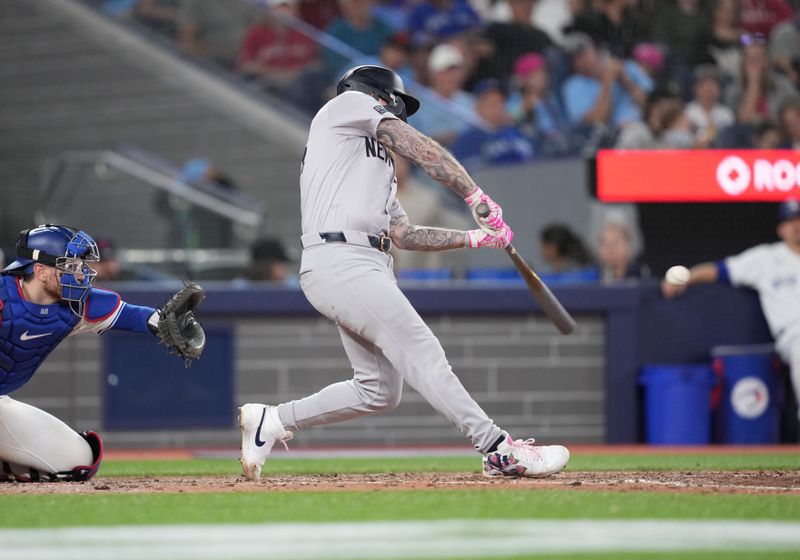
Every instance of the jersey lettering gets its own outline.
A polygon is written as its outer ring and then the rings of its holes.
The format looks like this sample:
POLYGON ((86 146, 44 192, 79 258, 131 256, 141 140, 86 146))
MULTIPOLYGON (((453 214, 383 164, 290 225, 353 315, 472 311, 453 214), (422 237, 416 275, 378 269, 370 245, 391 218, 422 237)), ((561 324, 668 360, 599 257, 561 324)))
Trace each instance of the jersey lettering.
POLYGON ((387 163, 390 167, 394 168, 394 161, 391 155, 380 142, 373 138, 365 137, 366 157, 376 157, 387 163))

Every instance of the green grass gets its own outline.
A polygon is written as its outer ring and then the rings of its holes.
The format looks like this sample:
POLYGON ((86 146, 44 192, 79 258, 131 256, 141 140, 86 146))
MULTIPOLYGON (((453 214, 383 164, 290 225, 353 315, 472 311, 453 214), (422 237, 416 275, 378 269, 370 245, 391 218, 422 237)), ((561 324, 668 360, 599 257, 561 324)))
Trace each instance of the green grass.
MULTIPOLYGON (((646 455, 638 456, 610 455, 576 455, 571 458, 567 471, 608 471, 627 470, 631 471, 698 470, 793 470, 800 469, 800 454, 785 453, 760 455, 646 455)), ((477 456, 447 456, 420 458, 409 457, 389 458, 327 459, 269 459, 265 467, 265 473, 282 474, 413 472, 479 472, 481 460, 477 456)), ((238 461, 233 459, 207 459, 160 461, 105 461, 101 467, 100 476, 180 476, 235 475, 241 473, 238 461)))
MULTIPOLYGON (((4 494, 0 484, 0 527, 8 529, 132 525, 249 523, 466 519, 572 519, 755 520, 800 522, 800 495, 714 494, 658 492, 616 492, 581 489, 564 489, 531 485, 492 485, 484 489, 389 490, 371 491, 250 491, 250 484, 235 484, 233 491, 216 493, 110 493, 87 485, 80 488, 85 492, 70 494, 4 494)), ((800 454, 785 453, 758 455, 575 455, 568 469, 576 471, 609 470, 720 470, 799 469, 800 454)), ((477 472, 480 464, 476 456, 415 458, 313 459, 270 459, 265 475, 278 474, 409 472, 477 472)), ((164 476, 202 477, 207 476, 239 477, 239 463, 234 458, 173 461, 105 461, 99 478, 121 476, 159 477, 164 476)), ((737 552, 704 551, 700 552, 580 553, 512 556, 507 560, 668 560, 743 560, 753 558, 753 551, 737 552)), ((761 560, 785 560, 798 558, 798 551, 784 552, 757 552, 761 560)))
POLYGON ((73 495, 0 495, 0 527, 39 527, 136 524, 227 523, 253 523, 305 521, 356 521, 440 519, 642 519, 727 519, 800 520, 800 497, 779 495, 707 495, 683 493, 619 492, 556 490, 517 487, 479 490, 338 491, 197 493, 175 494, 116 494, 100 493, 73 495))

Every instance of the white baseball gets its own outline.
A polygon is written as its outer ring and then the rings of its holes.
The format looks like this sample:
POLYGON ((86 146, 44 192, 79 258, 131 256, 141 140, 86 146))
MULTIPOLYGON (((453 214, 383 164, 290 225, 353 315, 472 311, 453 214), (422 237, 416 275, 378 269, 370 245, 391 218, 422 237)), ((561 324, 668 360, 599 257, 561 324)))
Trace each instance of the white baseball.
POLYGON ((665 275, 665 279, 667 283, 678 286, 683 286, 689 281, 690 275, 690 271, 686 266, 676 265, 668 269, 665 275))

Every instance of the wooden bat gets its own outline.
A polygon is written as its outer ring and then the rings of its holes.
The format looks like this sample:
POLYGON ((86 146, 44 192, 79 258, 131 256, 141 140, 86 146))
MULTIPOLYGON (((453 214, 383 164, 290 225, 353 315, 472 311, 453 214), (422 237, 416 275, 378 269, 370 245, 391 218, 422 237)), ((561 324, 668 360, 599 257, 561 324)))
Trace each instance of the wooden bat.
MULTIPOLYGON (((561 334, 568 335, 576 329, 576 322, 550 290, 518 253, 511 243, 505 249, 534 297, 541 307, 545 314, 557 328, 561 334)), ((481 203, 476 207, 476 212, 479 217, 483 218, 489 215, 490 209, 487 203, 481 203)))

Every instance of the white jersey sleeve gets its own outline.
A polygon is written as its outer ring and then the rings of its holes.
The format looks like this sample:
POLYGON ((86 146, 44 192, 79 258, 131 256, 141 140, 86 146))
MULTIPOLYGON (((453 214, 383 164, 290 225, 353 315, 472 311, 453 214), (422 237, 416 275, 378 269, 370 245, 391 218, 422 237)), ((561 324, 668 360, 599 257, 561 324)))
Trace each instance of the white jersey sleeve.
POLYGON ((726 258, 725 263, 731 283, 736 286, 746 286, 757 290, 764 314, 773 335, 778 341, 791 329, 796 329, 800 322, 800 256, 789 249, 784 242, 756 246, 738 255, 726 258))
POLYGON ((378 124, 385 119, 393 119, 397 118, 375 99, 368 95, 358 92, 346 92, 333 99, 327 113, 328 117, 328 124, 331 129, 340 129, 343 133, 363 136, 376 137, 378 124))
POLYGON ((757 289, 762 277, 766 271, 768 262, 771 258, 772 252, 770 245, 759 245, 734 256, 729 257, 725 259, 725 264, 728 270, 730 280, 732 285, 739 286, 745 286, 757 289))

